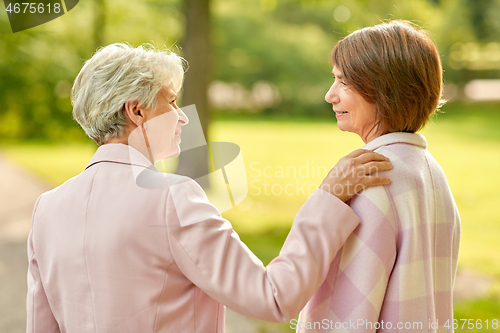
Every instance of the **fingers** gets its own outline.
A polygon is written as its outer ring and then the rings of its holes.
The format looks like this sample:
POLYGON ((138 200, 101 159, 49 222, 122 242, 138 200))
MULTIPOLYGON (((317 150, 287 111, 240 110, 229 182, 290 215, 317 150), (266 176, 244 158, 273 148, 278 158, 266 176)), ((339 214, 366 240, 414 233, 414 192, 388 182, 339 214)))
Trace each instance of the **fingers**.
POLYGON ((383 162, 371 162, 367 163, 362 166, 366 175, 370 175, 377 172, 389 170, 393 168, 393 166, 391 162, 385 161, 383 162))
POLYGON ((360 154, 356 159, 362 164, 369 163, 367 162, 374 161, 386 161, 390 160, 383 155, 370 151, 366 151, 366 153, 360 154))
POLYGON ((390 178, 377 176, 376 172, 389 170, 393 167, 389 159, 382 155, 369 150, 359 149, 342 158, 331 170, 319 187, 336 196, 340 199, 345 202, 357 193, 369 187, 390 184, 390 178))
POLYGON ((360 155, 368 153, 372 153, 372 151, 363 149, 358 149, 345 156, 348 157, 355 158, 360 156, 360 155))

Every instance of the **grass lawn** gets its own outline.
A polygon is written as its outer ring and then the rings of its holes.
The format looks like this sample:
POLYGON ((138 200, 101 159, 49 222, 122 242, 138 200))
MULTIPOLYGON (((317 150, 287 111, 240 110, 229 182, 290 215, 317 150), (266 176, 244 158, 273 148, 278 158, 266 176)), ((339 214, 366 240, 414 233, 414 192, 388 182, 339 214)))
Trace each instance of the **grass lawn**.
POLYGON ((473 300, 464 301, 454 305, 454 317, 457 321, 458 328, 454 332, 496 332, 500 331, 500 298, 491 297, 473 300), (471 325, 468 329, 469 322, 465 322, 465 319, 472 319, 475 325, 471 325))
MULTIPOLYGON (((307 197, 319 184, 330 168, 343 156, 364 145, 355 134, 339 132, 333 119, 311 120, 283 120, 256 118, 242 120, 235 117, 227 117, 213 122, 210 134, 212 141, 225 141, 237 143, 241 148, 245 163, 249 187, 249 195, 242 203, 224 214, 233 224, 243 240, 266 264, 277 255, 294 217, 307 197)), ((429 150, 445 171, 461 215, 462 223, 462 233, 459 266, 500 278, 500 175, 500 104, 450 104, 443 109, 446 113, 438 115, 422 132, 427 138, 429 150)), ((0 143, 0 150, 9 158, 25 167, 54 185, 58 185, 83 170, 96 148, 90 141, 86 144, 76 143, 0 143)), ((500 319, 499 299, 485 299, 465 302, 456 305, 455 312, 457 318, 500 319)))

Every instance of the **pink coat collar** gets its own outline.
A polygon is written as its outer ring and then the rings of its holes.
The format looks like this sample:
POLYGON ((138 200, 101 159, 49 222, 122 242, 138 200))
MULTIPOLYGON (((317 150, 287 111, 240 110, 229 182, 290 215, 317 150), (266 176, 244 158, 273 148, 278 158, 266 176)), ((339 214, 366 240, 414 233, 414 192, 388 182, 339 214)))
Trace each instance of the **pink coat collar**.
POLYGON ((144 155, 134 148, 128 145, 123 144, 119 143, 114 143, 112 144, 107 144, 101 145, 93 156, 86 168, 87 169, 93 165, 102 162, 108 162, 126 164, 145 167, 157 171, 152 164, 144 155))

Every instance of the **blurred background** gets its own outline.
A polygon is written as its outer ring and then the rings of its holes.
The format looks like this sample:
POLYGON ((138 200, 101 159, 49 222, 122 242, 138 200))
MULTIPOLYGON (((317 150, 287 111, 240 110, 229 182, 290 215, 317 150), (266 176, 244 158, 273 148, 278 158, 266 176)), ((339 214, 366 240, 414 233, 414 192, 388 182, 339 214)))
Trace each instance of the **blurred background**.
MULTIPOLYGON (((330 52, 337 41, 356 29, 391 19, 411 20, 427 30, 439 49, 445 72, 445 97, 449 101, 422 132, 428 140, 428 148, 445 171, 462 218, 462 236, 455 296, 455 318, 481 320, 486 331, 485 321, 500 320, 500 116, 500 0, 142 0, 130 1, 108 0, 82 0, 75 8, 55 20, 28 30, 12 33, 6 12, 0 14, 0 332, 12 333, 25 331, 26 241, 34 202, 41 193, 61 184, 83 170, 97 147, 71 117, 70 88, 83 63, 101 46, 116 42, 126 42, 136 46, 143 43, 169 48, 185 57, 190 62, 179 105, 196 104, 208 141, 232 141, 240 146, 245 163, 250 193, 242 203, 225 213, 242 239, 266 264, 277 255, 299 208, 339 158, 364 145, 356 135, 338 131, 330 105, 324 101, 324 95, 332 83, 330 52)), ((228 312, 228 332, 292 332, 288 324, 271 324, 247 318, 228 312)), ((206 161, 184 161, 180 159, 167 163, 171 171, 183 163, 198 169, 208 168, 206 161)))

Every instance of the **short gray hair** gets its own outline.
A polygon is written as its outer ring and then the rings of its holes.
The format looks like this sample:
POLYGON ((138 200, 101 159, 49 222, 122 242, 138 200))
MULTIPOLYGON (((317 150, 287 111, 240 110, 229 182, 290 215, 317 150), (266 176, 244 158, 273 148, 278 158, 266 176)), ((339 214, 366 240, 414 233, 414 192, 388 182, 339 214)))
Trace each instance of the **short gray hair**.
POLYGON ((98 145, 102 145, 110 139, 123 133, 128 120, 123 111, 124 106, 127 101, 138 101, 139 105, 156 110, 156 96, 162 87, 172 83, 176 91, 180 90, 183 81, 185 60, 169 50, 159 50, 150 45, 140 46, 135 48, 123 43, 115 43, 99 49, 91 58, 85 62, 73 85, 72 92, 73 117, 81 126, 89 137, 93 139, 98 145))

